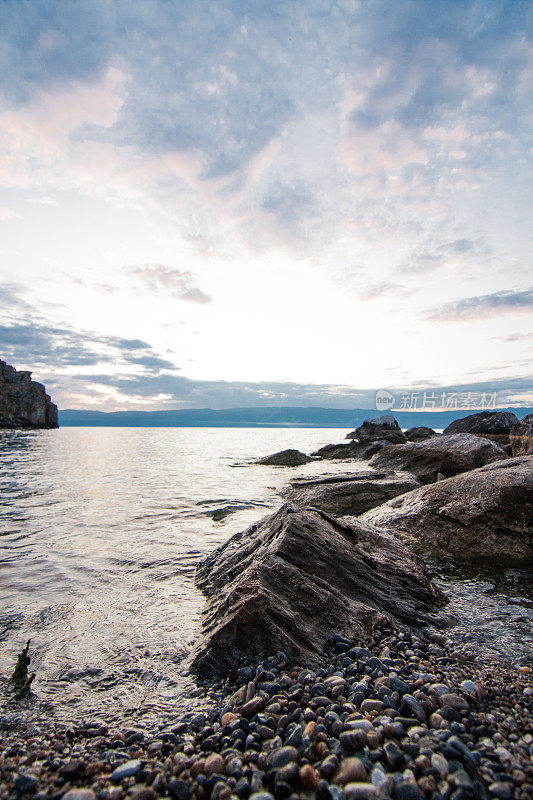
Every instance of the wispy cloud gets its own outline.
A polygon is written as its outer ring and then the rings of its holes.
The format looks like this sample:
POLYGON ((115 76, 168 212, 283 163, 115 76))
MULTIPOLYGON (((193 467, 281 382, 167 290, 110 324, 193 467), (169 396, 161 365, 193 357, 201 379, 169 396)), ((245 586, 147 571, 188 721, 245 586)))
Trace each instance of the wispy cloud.
POLYGON ((511 312, 518 313, 528 313, 533 309, 533 289, 522 291, 505 290, 486 295, 470 297, 444 304, 431 310, 426 319, 446 322, 481 319, 511 312))
POLYGON ((189 271, 170 268, 160 264, 127 267, 128 274, 138 279, 144 289, 154 293, 159 293, 185 301, 201 304, 211 304, 212 298, 197 285, 195 276, 189 271))

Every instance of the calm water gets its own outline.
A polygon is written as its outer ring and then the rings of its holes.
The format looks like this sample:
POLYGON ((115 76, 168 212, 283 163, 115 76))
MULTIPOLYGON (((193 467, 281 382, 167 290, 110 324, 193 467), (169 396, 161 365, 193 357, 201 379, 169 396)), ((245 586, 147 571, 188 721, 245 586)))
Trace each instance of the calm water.
MULTIPOLYGON (((193 584, 195 564, 203 555, 280 504, 276 491, 292 476, 366 468, 364 463, 342 462, 313 463, 294 469, 250 465, 251 459, 291 446, 309 452, 331 441, 341 441, 347 431, 320 429, 65 428, 52 431, 0 431, 0 674, 9 675, 16 653, 31 636, 39 713, 50 713, 61 719, 97 717, 112 721, 127 717, 140 724, 175 716, 202 700, 191 700, 196 687, 180 665, 196 635, 203 600, 193 584)), ((516 659, 531 650, 533 615, 531 578, 524 571, 500 570, 489 577, 459 573, 437 564, 456 615, 455 632, 467 642, 491 652, 503 652, 516 659)), ((30 704, 24 713, 37 713, 37 706, 30 704)))

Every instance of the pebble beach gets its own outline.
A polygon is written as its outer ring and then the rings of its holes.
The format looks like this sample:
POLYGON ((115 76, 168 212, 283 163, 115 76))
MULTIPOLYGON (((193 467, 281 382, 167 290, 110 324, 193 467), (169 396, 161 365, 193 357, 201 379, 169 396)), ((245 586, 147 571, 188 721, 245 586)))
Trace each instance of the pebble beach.
POLYGON ((244 665, 228 681, 206 687, 205 709, 184 715, 180 722, 153 730, 136 728, 110 729, 93 721, 76 727, 29 723, 1 730, 0 798, 32 797, 36 800, 156 800, 161 797, 185 800, 293 800, 316 797, 320 800, 422 800, 426 798, 527 800, 533 796, 533 680, 530 666, 473 663, 441 633, 420 636, 392 630, 376 630, 371 643, 354 642, 334 635, 327 646, 325 667, 313 670, 290 664, 282 652, 256 665, 244 665))

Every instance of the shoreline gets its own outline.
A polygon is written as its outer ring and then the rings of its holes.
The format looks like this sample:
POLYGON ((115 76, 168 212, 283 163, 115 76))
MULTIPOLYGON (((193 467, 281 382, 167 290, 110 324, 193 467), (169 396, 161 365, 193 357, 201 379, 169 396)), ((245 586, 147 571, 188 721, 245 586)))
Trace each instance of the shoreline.
POLYGON ((148 800, 169 796, 176 800, 248 800, 265 800, 315 796, 321 800, 369 800, 392 797, 396 800, 421 800, 425 797, 485 798, 529 800, 533 795, 533 692, 530 666, 512 670, 497 664, 471 663, 445 637, 434 633, 430 642, 410 633, 378 631, 370 643, 351 642, 338 636, 328 650, 328 668, 307 670, 304 665, 288 665, 282 653, 255 666, 240 668, 232 683, 211 684, 212 699, 205 711, 182 715, 181 722, 149 732, 133 727, 111 730, 102 725, 72 726, 27 724, 1 733, 1 799, 26 795, 43 800, 121 800, 126 797, 148 800))

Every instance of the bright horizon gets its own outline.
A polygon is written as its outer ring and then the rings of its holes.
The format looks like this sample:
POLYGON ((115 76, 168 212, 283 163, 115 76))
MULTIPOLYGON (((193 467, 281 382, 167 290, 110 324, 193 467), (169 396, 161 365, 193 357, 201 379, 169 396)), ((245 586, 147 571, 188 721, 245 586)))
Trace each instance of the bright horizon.
POLYGON ((376 389, 405 393, 497 393, 497 406, 533 405, 532 347, 532 192, 533 6, 527 2, 356 2, 284 3, 274 10, 264 3, 168 4, 155 0, 24 4, 8 0, 1 5, 0 174, 1 358, 43 382, 59 407, 111 410, 288 405, 371 408, 376 389))

